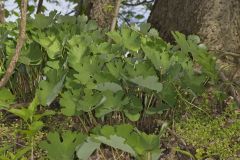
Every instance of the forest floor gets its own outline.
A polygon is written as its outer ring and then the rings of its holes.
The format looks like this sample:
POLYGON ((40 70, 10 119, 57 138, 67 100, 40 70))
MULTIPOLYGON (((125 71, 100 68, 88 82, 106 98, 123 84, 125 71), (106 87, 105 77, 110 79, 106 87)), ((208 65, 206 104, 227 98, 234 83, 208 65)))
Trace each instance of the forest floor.
MULTIPOLYGON (((187 108, 184 114, 178 114, 170 113, 171 119, 159 118, 159 121, 167 121, 171 124, 164 135, 161 139, 161 148, 164 150, 160 160, 191 160, 189 159, 198 160, 204 159, 213 160, 223 159, 230 160, 236 160, 240 159, 240 112, 231 106, 228 106, 221 114, 210 112, 206 107, 204 111, 194 108, 187 108)), ((16 147, 14 149, 24 146, 25 139, 19 135, 17 128, 21 128, 23 124, 21 120, 7 113, 2 112, 0 119, 0 145, 7 144, 12 144, 16 147)), ((55 129, 64 130, 70 129, 73 130, 77 130, 79 126, 78 122, 71 118, 63 118, 61 115, 45 119, 46 126, 35 138, 35 143, 40 142, 47 133, 47 131, 55 129)), ((102 148, 102 151, 94 153, 91 158, 92 160, 109 159, 115 160, 117 156, 120 159, 133 159, 128 155, 118 150, 106 147, 108 148, 102 148)), ((45 154, 41 149, 37 148, 35 150, 35 159, 44 159, 45 154)))

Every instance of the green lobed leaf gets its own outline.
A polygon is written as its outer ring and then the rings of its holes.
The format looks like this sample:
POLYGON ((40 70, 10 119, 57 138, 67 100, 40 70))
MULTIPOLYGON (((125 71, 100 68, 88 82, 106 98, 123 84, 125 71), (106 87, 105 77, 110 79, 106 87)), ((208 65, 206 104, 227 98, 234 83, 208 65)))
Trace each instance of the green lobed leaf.
POLYGON ((36 14, 35 17, 35 19, 32 23, 33 26, 39 29, 43 29, 49 27, 47 26, 51 25, 52 20, 53 21, 52 17, 45 16, 42 14, 36 14))
POLYGON ((39 44, 47 51, 47 54, 50 59, 55 59, 59 54, 60 56, 60 54, 62 47, 60 42, 56 35, 50 35, 46 36, 42 34, 41 35, 38 40, 39 44))
POLYGON ((147 89, 153 90, 159 92, 161 92, 163 87, 162 84, 163 83, 158 82, 158 77, 154 76, 149 76, 145 78, 142 77, 144 76, 137 76, 139 77, 131 78, 130 81, 142 87, 149 88, 147 89))
POLYGON ((68 46, 69 50, 69 58, 68 60, 69 64, 77 70, 78 66, 78 65, 81 61, 82 57, 87 51, 88 42, 91 41, 85 36, 76 35, 74 36, 68 41, 69 47, 68 46))
POLYGON ((76 105, 73 100, 73 96, 71 92, 69 91, 67 91, 61 94, 61 96, 62 96, 60 100, 60 104, 63 108, 61 109, 61 113, 62 113, 67 116, 71 116, 75 115, 76 111, 76 105))
POLYGON ((11 92, 9 89, 5 88, 1 88, 0 91, 0 96, 1 94, 0 99, 0 108, 3 108, 1 107, 5 108, 9 107, 9 105, 13 103, 15 99, 15 97, 11 92))
POLYGON ((126 27, 122 27, 121 32, 122 36, 122 40, 125 47, 130 50, 138 52, 137 51, 140 49, 141 45, 141 40, 139 35, 136 31, 132 30, 131 29, 126 27))
POLYGON ((64 84, 64 79, 65 81, 66 74, 64 74, 59 71, 53 70, 49 70, 47 74, 47 80, 44 80, 40 81, 39 85, 39 89, 37 91, 38 97, 39 95, 39 100, 42 105, 50 105, 55 99, 61 91, 64 84))
POLYGON ((129 153, 134 156, 136 155, 135 151, 127 144, 124 142, 127 141, 123 138, 116 135, 110 135, 109 139, 103 136, 94 136, 94 140, 95 139, 101 142, 102 143, 112 147, 123 151, 129 153))
POLYGON ((45 150, 47 151, 47 157, 52 160, 61 160, 59 159, 66 160, 72 160, 74 157, 74 153, 76 148, 79 144, 83 143, 86 137, 86 136, 81 133, 78 133, 67 131, 60 136, 57 132, 52 132, 48 134, 47 139, 49 141, 44 141, 40 143, 40 147, 45 150))
POLYGON ((108 91, 106 91, 102 93, 104 98, 106 99, 102 105, 101 105, 97 108, 96 109, 96 117, 101 117, 113 111, 117 111, 125 105, 129 103, 129 99, 124 97, 124 93, 121 91, 119 91, 115 93, 108 91))
POLYGON ((112 39, 116 42, 114 43, 121 44, 122 44, 122 38, 119 32, 115 31, 111 31, 113 32, 108 32, 107 35, 112 39))
POLYGON ((103 91, 110 91, 115 92, 123 90, 122 89, 122 87, 116 83, 110 82, 104 82, 106 83, 101 83, 96 86, 96 90, 103 91))
POLYGON ((91 140, 91 138, 88 138, 87 141, 86 141, 79 146, 77 147, 76 151, 77 157, 81 160, 88 160, 90 156, 94 153, 94 151, 100 148, 100 143, 98 142, 94 142, 96 141, 91 140))

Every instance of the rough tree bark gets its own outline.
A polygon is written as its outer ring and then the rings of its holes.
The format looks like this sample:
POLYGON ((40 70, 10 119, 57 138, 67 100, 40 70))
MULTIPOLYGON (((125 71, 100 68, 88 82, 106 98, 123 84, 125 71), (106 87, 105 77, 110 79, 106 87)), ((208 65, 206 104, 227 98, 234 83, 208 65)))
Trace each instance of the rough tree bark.
POLYGON ((77 15, 82 14, 86 14, 91 19, 96 20, 96 21, 101 28, 106 28, 110 29, 112 21, 113 21, 114 17, 115 5, 116 7, 117 0, 91 0, 87 1, 88 3, 87 5, 84 0, 80 0, 77 7, 75 8, 77 9, 76 13, 77 15))
POLYGON ((158 29, 161 35, 164 39, 171 40, 170 30, 171 31, 177 30, 186 34, 195 34, 199 35, 206 45, 207 44, 211 50, 221 50, 236 53, 240 53, 240 0, 175 0, 156 0, 152 11, 148 21, 152 24, 152 26, 158 29))
MULTIPOLYGON (((230 81, 235 82, 240 85, 240 40, 240 0, 156 0, 153 7, 152 11, 148 20, 152 25, 155 28, 159 30, 161 37, 168 41, 172 41, 171 31, 179 31, 187 35, 191 34, 195 34, 199 35, 208 48, 216 53, 219 53, 225 55, 229 55, 235 57, 230 59, 232 62, 221 59, 218 60, 220 77, 225 83, 230 81)), ((235 98, 240 108, 240 96, 231 83, 230 87, 231 95, 235 98)))
POLYGON ((90 18, 96 20, 99 26, 103 28, 108 28, 110 29, 111 24, 114 17, 114 9, 116 5, 116 0, 91 0, 92 6, 90 13, 90 18))

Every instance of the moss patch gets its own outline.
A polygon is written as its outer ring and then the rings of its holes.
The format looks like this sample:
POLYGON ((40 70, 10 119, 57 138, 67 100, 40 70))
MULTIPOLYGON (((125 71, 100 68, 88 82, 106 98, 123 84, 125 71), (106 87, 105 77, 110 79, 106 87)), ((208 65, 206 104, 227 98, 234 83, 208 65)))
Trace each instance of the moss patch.
POLYGON ((195 155, 198 159, 202 159, 208 157, 217 157, 217 159, 225 159, 232 158, 235 160, 240 158, 240 119, 233 113, 228 112, 218 117, 212 117, 210 118, 206 116, 200 115, 188 118, 187 120, 176 124, 176 131, 188 144, 193 146, 197 150, 195 155))

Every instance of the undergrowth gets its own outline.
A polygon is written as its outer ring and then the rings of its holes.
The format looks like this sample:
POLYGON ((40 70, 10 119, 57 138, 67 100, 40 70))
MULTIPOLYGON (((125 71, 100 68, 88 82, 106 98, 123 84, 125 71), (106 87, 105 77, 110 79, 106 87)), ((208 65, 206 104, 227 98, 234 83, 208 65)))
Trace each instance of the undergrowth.
MULTIPOLYGON (((194 35, 186 36, 178 32, 171 32, 177 44, 169 44, 159 37, 157 30, 151 28, 149 24, 128 27, 124 25, 116 31, 109 32, 98 28, 95 22, 84 16, 61 16, 52 11, 48 16, 38 15, 34 18, 28 18, 27 32, 28 36, 15 72, 7 86, 0 90, 0 109, 10 117, 6 116, 4 122, 8 122, 11 129, 11 120, 17 120, 18 127, 14 127, 16 134, 22 141, 21 146, 15 144, 8 146, 7 142, 1 145, 2 159, 17 159, 24 156, 28 159, 38 159, 37 153, 43 153, 41 157, 52 160, 60 160, 87 159, 95 155, 99 155, 104 159, 108 159, 105 149, 111 152, 114 160, 124 156, 142 160, 158 160, 165 150, 162 140, 169 128, 167 121, 171 121, 172 114, 180 108, 184 109, 190 107, 201 111, 205 110, 199 106, 204 102, 203 93, 211 87, 214 91, 218 85, 218 79, 216 67, 216 60, 213 55, 209 54, 207 49, 200 41, 199 37, 194 35), (23 105, 14 105, 23 101, 23 105)), ((5 71, 14 50, 17 27, 17 23, 5 23, 0 26, 1 33, 4 39, 1 43, 1 76, 5 71)), ((201 119, 190 119, 183 127, 187 128, 186 132, 194 127, 200 131, 203 125, 201 119)), ((212 121, 215 130, 222 119, 217 119, 212 121)), ((222 133, 215 132, 217 138, 227 138, 222 133)), ((225 147, 230 143, 227 139, 220 147, 225 147)), ((193 136, 190 142, 197 146, 193 136)), ((207 125, 207 132, 214 131, 207 125)), ((177 130, 182 133, 181 126, 177 130)), ((215 152, 210 150, 207 154, 215 152)), ((234 133, 228 133, 231 137, 234 133)), ((238 129, 233 127, 233 131, 238 129)), ((231 132, 230 128, 226 132, 231 132)))

